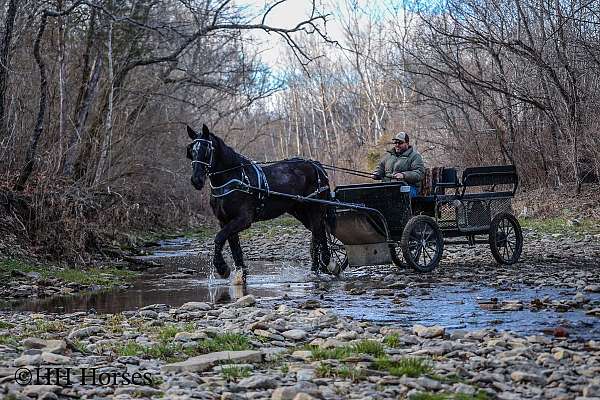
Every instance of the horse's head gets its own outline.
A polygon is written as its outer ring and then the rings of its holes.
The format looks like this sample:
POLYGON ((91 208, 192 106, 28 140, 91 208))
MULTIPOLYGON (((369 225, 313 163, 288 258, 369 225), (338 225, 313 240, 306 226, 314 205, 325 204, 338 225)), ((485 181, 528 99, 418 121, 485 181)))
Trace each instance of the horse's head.
POLYGON ((207 177, 210 173, 214 160, 214 149, 213 142, 211 137, 212 135, 206 125, 203 125, 201 135, 194 131, 191 127, 187 127, 188 136, 193 140, 187 147, 187 158, 191 160, 192 168, 192 175, 191 180, 192 184, 197 190, 201 190, 205 183, 207 177))

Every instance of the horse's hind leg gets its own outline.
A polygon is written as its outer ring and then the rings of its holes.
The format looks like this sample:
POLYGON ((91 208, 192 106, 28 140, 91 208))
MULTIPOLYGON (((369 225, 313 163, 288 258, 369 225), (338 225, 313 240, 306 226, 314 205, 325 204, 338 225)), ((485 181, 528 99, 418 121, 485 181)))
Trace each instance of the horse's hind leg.
POLYGON ((305 210, 307 209, 297 208, 288 212, 297 219, 312 233, 310 246, 311 264, 311 270, 315 272, 319 271, 319 242, 318 237, 314 228, 317 219, 305 210))
POLYGON ((313 223, 311 231, 312 235, 311 252, 314 247, 314 254, 311 254, 313 258, 313 269, 320 269, 322 272, 329 273, 327 267, 330 261, 330 253, 327 241, 325 222, 325 214, 318 212, 314 212, 312 221, 313 223))
POLYGON ((304 210, 302 211, 296 211, 292 214, 308 229, 311 231, 310 256, 311 254, 311 270, 315 272, 319 271, 329 273, 327 266, 330 260, 330 254, 327 241, 325 226, 325 216, 321 212, 313 210, 304 210))
MULTIPOLYGON (((214 253, 213 264, 220 276, 224 278, 228 278, 231 272, 229 267, 223 257, 222 252, 225 242, 230 239, 232 235, 236 235, 241 231, 248 228, 251 223, 251 219, 244 216, 235 219, 224 225, 222 229, 217 234, 214 240, 215 244, 215 249, 214 253)), ((242 252, 240 246, 238 254, 243 265, 242 252)), ((235 259, 236 255, 233 256, 237 266, 238 260, 235 259)), ((239 236, 237 240, 238 248, 239 246, 239 236)), ((234 248, 232 248, 232 254, 235 254, 234 248)))

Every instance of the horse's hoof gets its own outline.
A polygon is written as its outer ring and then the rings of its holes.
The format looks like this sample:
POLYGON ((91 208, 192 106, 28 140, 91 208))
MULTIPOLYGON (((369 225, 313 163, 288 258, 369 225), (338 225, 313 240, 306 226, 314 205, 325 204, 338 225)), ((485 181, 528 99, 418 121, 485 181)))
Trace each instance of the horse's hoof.
POLYGON ((234 274, 232 281, 232 285, 245 285, 246 283, 246 273, 243 271, 237 270, 234 274))
POLYGON ((225 279, 229 278, 231 271, 231 270, 227 264, 228 263, 222 262, 223 263, 218 263, 214 263, 217 272, 220 276, 220 277, 225 279))

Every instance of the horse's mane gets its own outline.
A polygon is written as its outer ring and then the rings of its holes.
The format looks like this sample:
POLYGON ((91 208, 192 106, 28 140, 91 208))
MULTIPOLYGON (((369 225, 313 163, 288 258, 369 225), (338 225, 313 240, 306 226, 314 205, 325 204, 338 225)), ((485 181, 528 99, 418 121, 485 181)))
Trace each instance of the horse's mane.
POLYGON ((245 158, 239 153, 238 153, 225 143, 221 138, 214 134, 211 134, 214 140, 215 146, 218 150, 222 157, 222 161, 228 162, 240 162, 245 158))

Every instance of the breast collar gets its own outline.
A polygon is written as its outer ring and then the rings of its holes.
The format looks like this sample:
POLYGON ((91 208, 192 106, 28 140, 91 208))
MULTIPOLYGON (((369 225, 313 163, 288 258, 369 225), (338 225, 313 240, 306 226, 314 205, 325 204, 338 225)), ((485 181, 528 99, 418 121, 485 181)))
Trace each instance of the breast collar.
POLYGON ((212 181, 210 179, 211 194, 213 197, 218 198, 223 197, 235 192, 242 192, 250 194, 257 194, 260 201, 269 196, 269 184, 262 168, 254 161, 244 157, 247 163, 243 163, 238 167, 240 170, 240 178, 232 178, 222 185, 217 186, 213 186, 212 181), (256 186, 252 185, 246 171, 246 166, 251 166, 256 176, 256 186))

